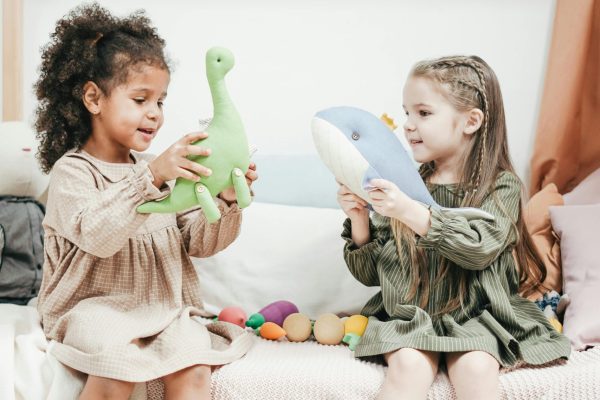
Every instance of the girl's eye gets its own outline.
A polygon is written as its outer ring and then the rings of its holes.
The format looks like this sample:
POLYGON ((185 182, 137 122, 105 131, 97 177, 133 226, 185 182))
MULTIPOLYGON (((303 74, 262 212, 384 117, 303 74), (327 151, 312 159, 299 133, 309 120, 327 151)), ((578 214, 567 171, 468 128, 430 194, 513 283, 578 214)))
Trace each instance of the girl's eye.
POLYGON ((157 103, 160 109, 161 108, 164 106, 164 102, 162 101, 160 101, 157 103))
POLYGON ((431 115, 431 113, 427 111, 421 110, 420 112, 419 110, 419 115, 423 117, 425 117, 429 115, 431 115))
POLYGON ((140 98, 135 98, 134 101, 138 104, 143 104, 145 100, 146 99, 140 98))

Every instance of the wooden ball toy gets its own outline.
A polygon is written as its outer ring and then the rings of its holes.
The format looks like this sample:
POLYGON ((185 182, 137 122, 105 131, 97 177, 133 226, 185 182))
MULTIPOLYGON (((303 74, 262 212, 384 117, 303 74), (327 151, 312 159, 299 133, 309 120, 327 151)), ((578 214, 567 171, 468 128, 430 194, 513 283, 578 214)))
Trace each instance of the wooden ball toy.
POLYGON ((283 323, 283 328, 286 332, 286 335, 289 341, 296 342, 302 342, 308 339, 312 332, 312 324, 309 318, 305 315, 301 313, 293 313, 286 317, 283 323))
POLYGON ((313 330, 315 338, 319 343, 329 345, 335 345, 339 344, 344 336, 344 325, 340 318, 334 314, 323 314, 316 319, 313 330))
POLYGON ((247 320, 246 313, 239 307, 232 306, 230 307, 226 307, 222 309, 218 316, 218 320, 232 323, 241 327, 241 328, 245 328, 245 324, 247 320))

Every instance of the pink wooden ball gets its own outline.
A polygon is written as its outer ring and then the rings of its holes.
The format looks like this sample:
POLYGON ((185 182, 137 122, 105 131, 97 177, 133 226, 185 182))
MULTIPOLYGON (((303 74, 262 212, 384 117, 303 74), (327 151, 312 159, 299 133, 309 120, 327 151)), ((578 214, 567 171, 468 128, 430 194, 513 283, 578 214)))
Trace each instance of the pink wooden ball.
POLYGON ((245 328, 245 323, 247 319, 246 313, 239 307, 232 306, 230 307, 226 307, 222 309, 218 316, 218 320, 228 322, 240 326, 241 328, 245 328))

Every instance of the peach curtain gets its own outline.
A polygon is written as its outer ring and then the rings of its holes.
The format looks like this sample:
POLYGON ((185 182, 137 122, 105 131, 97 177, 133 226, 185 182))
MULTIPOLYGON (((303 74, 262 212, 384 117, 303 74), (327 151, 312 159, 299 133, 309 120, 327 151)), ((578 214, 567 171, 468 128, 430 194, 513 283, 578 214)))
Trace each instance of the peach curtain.
POLYGON ((543 95, 531 164, 530 192, 532 196, 549 183, 555 183, 562 194, 569 191, 588 175, 600 166, 600 0, 557 0, 552 39, 549 55, 543 95))

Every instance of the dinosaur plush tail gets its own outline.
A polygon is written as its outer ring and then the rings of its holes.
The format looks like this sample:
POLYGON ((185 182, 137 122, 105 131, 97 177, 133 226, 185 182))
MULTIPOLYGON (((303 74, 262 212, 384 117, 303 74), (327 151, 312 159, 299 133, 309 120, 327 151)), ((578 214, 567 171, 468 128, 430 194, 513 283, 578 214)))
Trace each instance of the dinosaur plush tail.
POLYGON ((169 196, 158 201, 152 201, 144 203, 137 207, 137 212, 142 213, 175 213, 192 207, 198 204, 195 196, 193 183, 189 183, 184 181, 180 182, 178 181, 169 196))

